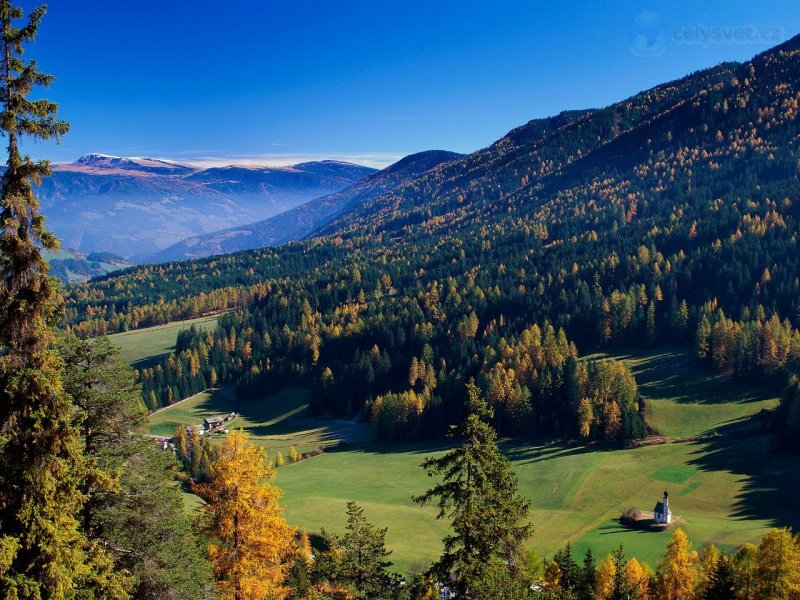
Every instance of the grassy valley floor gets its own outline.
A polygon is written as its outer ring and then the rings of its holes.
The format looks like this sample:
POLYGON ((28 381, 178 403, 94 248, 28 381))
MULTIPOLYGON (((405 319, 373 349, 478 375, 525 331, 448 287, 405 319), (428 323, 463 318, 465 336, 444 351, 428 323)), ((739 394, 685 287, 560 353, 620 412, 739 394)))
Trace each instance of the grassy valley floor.
MULTIPOLYGON (((758 411, 777 404, 777 390, 732 382, 696 367, 685 350, 660 350, 613 353, 630 363, 647 403, 648 419, 659 432, 673 439, 719 434, 710 438, 629 449, 611 449, 592 444, 528 444, 508 441, 502 446, 520 478, 520 492, 532 500, 535 534, 530 544, 548 557, 568 540, 580 554, 589 546, 601 556, 623 543, 627 553, 655 564, 665 549, 670 534, 627 530, 615 520, 628 507, 650 510, 666 488, 670 490, 671 506, 696 548, 712 542, 727 549, 760 537, 769 527, 784 525, 800 526, 791 499, 800 493, 795 460, 770 453, 769 437, 756 433, 758 411)), ((324 455, 280 468, 276 483, 286 491, 282 501, 289 522, 312 532, 343 530, 345 503, 351 499, 363 505, 370 520, 389 528, 387 539, 397 569, 404 571, 424 566, 438 555, 447 524, 435 520, 435 508, 414 505, 410 499, 432 484, 419 465, 425 457, 446 451, 447 443, 390 444, 370 442, 369 426, 348 421, 315 420, 307 414, 307 391, 287 388, 257 401, 237 406, 229 392, 223 390, 202 394, 151 416, 150 433, 168 434, 178 424, 198 423, 208 414, 241 413, 232 426, 242 426, 273 456, 294 444, 301 453, 321 446, 330 448, 324 455), (334 448, 341 440, 348 443, 343 449, 334 448)))

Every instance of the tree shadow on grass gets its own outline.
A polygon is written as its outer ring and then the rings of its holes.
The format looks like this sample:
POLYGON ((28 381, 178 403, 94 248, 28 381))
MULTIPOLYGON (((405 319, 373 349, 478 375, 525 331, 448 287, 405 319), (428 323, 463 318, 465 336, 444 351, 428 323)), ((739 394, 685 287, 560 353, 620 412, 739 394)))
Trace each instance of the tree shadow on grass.
POLYGON ((768 400, 778 397, 781 392, 780 386, 761 382, 749 382, 732 379, 704 368, 684 349, 675 348, 656 353, 650 352, 622 351, 614 357, 632 362, 631 369, 635 376, 641 393, 647 398, 658 399, 671 399, 679 403, 705 404, 746 403, 768 400))
POLYGON ((169 352, 159 354, 147 357, 131 362, 130 365, 133 368, 139 370, 147 368, 154 367, 158 364, 170 354, 169 352))
POLYGON ((194 410, 199 413, 203 413, 203 416, 214 416, 232 412, 236 410, 236 402, 232 394, 224 388, 212 390, 204 400, 196 404, 194 410))
POLYGON ((538 463, 558 458, 563 458, 597 452, 609 452, 621 448, 597 443, 576 443, 562 442, 533 445, 529 443, 510 441, 501 445, 501 449, 506 457, 518 465, 538 463))
POLYGON ((458 444, 458 440, 424 440, 422 441, 373 441, 359 444, 349 445, 343 445, 340 449, 350 452, 360 452, 376 454, 397 454, 399 453, 421 455, 421 459, 428 455, 445 452, 458 444))
MULTIPOLYGON (((596 452, 610 452, 620 448, 598 444, 588 444, 557 442, 504 440, 499 443, 499 447, 504 456, 517 466, 596 452)), ((447 451, 461 443, 456 439, 407 442, 376 441, 354 444, 344 444, 328 451, 335 451, 360 452, 374 454, 406 454, 419 456, 420 462, 429 456, 433 456, 447 451)))
POLYGON ((732 518, 743 520, 764 520, 774 527, 791 526, 795 531, 800 530, 800 514, 797 500, 800 496, 800 457, 776 453, 772 450, 773 437, 765 434, 754 434, 759 421, 759 417, 752 417, 723 428, 723 435, 708 441, 693 442, 692 458, 689 463, 706 472, 729 472, 745 479, 742 489, 734 499, 732 518))

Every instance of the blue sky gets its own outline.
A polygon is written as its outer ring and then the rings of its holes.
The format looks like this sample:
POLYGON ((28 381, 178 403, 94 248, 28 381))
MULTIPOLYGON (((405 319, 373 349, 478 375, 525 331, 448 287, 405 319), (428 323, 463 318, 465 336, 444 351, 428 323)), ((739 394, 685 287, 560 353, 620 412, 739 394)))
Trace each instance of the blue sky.
POLYGON ((31 55, 58 79, 47 95, 61 104, 61 114, 73 127, 61 145, 39 143, 25 147, 32 155, 65 162, 88 152, 169 158, 198 164, 227 163, 283 164, 326 156, 379 166, 413 152, 434 148, 468 152, 484 147, 517 125, 567 109, 605 105, 652 86, 724 60, 743 60, 800 32, 800 1, 759 2, 682 1, 657 3, 625 2, 579 2, 407 0, 402 2, 317 0, 282 2, 270 0, 190 0, 118 2, 52 0, 31 55))

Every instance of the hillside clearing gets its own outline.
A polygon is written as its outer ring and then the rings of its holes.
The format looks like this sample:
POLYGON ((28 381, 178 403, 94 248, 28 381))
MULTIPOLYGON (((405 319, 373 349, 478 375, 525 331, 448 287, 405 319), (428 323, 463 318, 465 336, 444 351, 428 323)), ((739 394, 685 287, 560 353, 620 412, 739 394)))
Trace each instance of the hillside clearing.
POLYGON ((172 322, 167 324, 119 333, 112 334, 108 336, 113 342, 121 348, 120 357, 126 362, 135 367, 142 366, 154 358, 172 352, 175 348, 178 332, 189 328, 193 325, 208 330, 213 330, 220 315, 212 315, 193 319, 172 322))
POLYGON ((241 428, 249 433, 251 441, 265 448, 270 455, 280 451, 287 457, 290 446, 295 446, 299 453, 335 446, 342 442, 359 443, 373 439, 370 425, 347 420, 329 420, 312 418, 308 413, 309 391, 301 388, 286 388, 257 400, 237 402, 231 387, 203 392, 149 416, 146 434, 171 436, 178 425, 200 424, 206 416, 225 415, 231 412, 238 412, 237 417, 229 424, 230 428, 241 428))
POLYGON ((756 385, 746 384, 707 370, 698 365, 689 351, 682 348, 661 348, 652 350, 623 350, 612 353, 597 353, 586 358, 601 358, 612 357, 623 360, 629 365, 635 377, 646 406, 646 416, 648 423, 663 435, 672 438, 683 438, 711 433, 727 427, 731 427, 764 409, 772 409, 778 404, 781 388, 773 385, 756 385))

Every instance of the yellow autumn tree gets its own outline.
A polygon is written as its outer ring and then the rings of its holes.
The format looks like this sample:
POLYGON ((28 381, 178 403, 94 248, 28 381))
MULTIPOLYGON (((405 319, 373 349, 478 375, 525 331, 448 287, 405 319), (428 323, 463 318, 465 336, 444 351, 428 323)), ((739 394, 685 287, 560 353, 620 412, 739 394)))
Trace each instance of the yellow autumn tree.
POLYGON ((231 600, 283 599, 289 591, 283 584, 290 565, 289 560, 295 550, 294 531, 284 520, 278 501, 282 490, 270 484, 275 474, 274 468, 267 462, 263 449, 250 444, 246 434, 239 429, 231 432, 217 448, 212 468, 210 483, 195 486, 195 490, 207 503, 202 510, 206 524, 206 533, 212 540, 209 545, 209 555, 224 598, 231 600))
POLYGON ((647 563, 640 563, 634 556, 624 565, 624 576, 627 582, 627 586, 632 592, 638 600, 647 600, 651 597, 650 592, 650 579, 652 575, 652 570, 647 563))
POLYGON ((690 551, 690 543, 683 529, 677 529, 668 545, 667 551, 663 560, 659 566, 658 583, 659 598, 666 600, 688 600, 694 597, 694 587, 697 576, 697 571, 695 566, 697 562, 697 554, 690 551))
POLYGON ((609 600, 612 596, 616 588, 615 582, 616 574, 616 567, 612 556, 608 554, 600 563, 597 569, 595 581, 595 593, 597 600, 609 600))
POLYGON ((756 597, 773 600, 793 600, 800 597, 800 541, 794 537, 788 528, 770 530, 762 539, 757 549, 756 556, 755 589, 756 597))
POLYGON ((557 562, 553 561, 546 566, 543 578, 543 584, 546 589, 558 589, 562 578, 562 572, 557 562))

